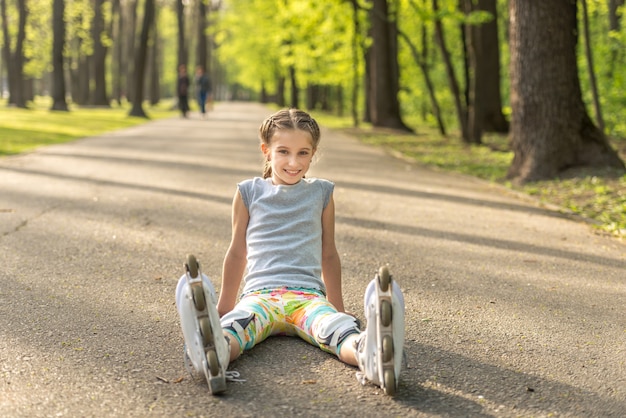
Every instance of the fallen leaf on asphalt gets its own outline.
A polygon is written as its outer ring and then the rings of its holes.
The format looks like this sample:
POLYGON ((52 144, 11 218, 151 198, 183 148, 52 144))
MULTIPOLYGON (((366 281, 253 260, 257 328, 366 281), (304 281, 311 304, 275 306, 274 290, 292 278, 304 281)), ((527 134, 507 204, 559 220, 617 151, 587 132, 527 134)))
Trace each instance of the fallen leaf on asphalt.
POLYGON ((302 384, 315 384, 318 382, 315 380, 304 380, 303 379, 302 384))
POLYGON ((184 377, 180 377, 176 379, 172 382, 175 383, 181 383, 184 379, 184 377))
POLYGON ((165 383, 169 383, 169 380, 165 378, 158 376, 156 376, 157 379, 165 383))

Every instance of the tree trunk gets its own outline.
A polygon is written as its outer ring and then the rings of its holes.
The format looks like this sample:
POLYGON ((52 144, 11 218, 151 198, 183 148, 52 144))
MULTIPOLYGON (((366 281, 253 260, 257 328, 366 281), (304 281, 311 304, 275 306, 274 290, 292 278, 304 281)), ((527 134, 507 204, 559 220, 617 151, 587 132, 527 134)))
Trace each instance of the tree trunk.
MULTIPOLYGON (((454 70, 451 58, 445 42, 445 39, 442 22, 438 17, 435 21, 435 31, 436 39, 440 49, 445 66, 448 80, 452 96, 454 101, 459 125, 463 142, 470 143, 467 123, 467 111, 461 98, 461 91, 454 70)), ((437 15, 439 12, 438 0, 432 0, 433 9, 437 15)))
POLYGON ((289 74, 291 83, 290 106, 294 108, 299 108, 299 93, 295 68, 294 66, 289 66, 289 74))
MULTIPOLYGON (((623 0, 609 0, 609 30, 615 32, 619 32, 621 28, 621 16, 618 12, 618 8, 624 5, 625 1, 623 0)), ((618 52, 620 48, 619 44, 614 39, 610 39, 612 43, 617 44, 611 49, 610 64, 608 74, 608 78, 612 80, 613 79, 618 56, 618 52)))
POLYGON ((177 38, 178 42, 178 60, 176 68, 179 68, 180 65, 187 65, 188 58, 187 53, 185 38, 185 24, 184 7, 185 0, 177 0, 176 3, 177 20, 178 28, 177 38))
POLYGON ((53 69, 52 98, 53 102, 51 110, 68 111, 68 107, 66 101, 66 93, 64 71, 64 59, 63 55, 65 42, 65 21, 64 17, 65 7, 65 0, 54 0, 53 5, 53 50, 52 57, 53 69))
POLYGON ((96 0, 94 7, 94 15, 92 25, 93 56, 91 61, 94 89, 91 98, 91 104, 98 106, 110 106, 106 91, 106 60, 107 50, 102 41, 102 36, 106 33, 103 8, 107 0, 96 0))
POLYGON ((354 128, 359 126, 358 112, 357 114, 358 104, 359 80, 359 73, 358 68, 359 60, 360 32, 361 34, 359 15, 358 17, 359 7, 357 0, 351 0, 352 10, 352 14, 353 34, 351 46, 352 54, 352 65, 353 69, 352 78, 352 91, 350 107, 354 128))
POLYGON ((285 98, 285 81, 286 83, 284 76, 280 75, 277 75, 277 79, 276 100, 276 104, 281 107, 283 107, 286 105, 285 98))
POLYGON ((10 48, 11 42, 8 26, 6 7, 6 0, 0 0, 0 17, 2 21, 3 43, 2 48, 3 60, 6 64, 9 93, 9 99, 8 103, 11 103, 11 97, 15 97, 14 88, 15 90, 15 85, 13 81, 14 77, 14 67, 11 58, 12 53, 10 48))
POLYGON ((435 94, 435 88, 430 76, 427 64, 419 52, 406 33, 399 31, 398 33, 401 38, 405 40, 417 65, 419 66, 422 72, 429 96, 432 108, 432 112, 436 119, 438 124, 439 130, 442 136, 446 136, 446 130, 441 115, 440 107, 435 94))
POLYGON ((75 82, 72 92, 73 101, 77 104, 82 105, 89 105, 89 79, 90 57, 83 55, 80 51, 80 45, 82 41, 78 42, 79 48, 79 52, 77 68, 74 72, 73 78, 75 82))
POLYGON ((593 61, 593 58, 591 50, 589 24, 589 20, 586 0, 581 0, 581 2, 583 13, 583 29, 585 44, 585 55, 587 63, 590 80, 590 85, 592 93, 594 108, 596 116, 596 122, 600 131, 604 132, 605 128, 601 108, 598 89, 593 61))
POLYGON ((127 17, 125 26, 126 34, 126 40, 125 65, 126 97, 131 103, 135 103, 136 81, 134 77, 137 72, 134 66, 136 62, 136 45, 137 11, 137 6, 138 0, 128 0, 126 5, 127 17))
POLYGON ((197 28, 196 41, 197 39, 196 52, 196 66, 200 66, 203 70, 207 71, 207 36, 206 32, 207 26, 207 7, 205 4, 204 0, 198 0, 197 28))
MULTIPOLYGON (((460 35, 463 55, 462 53, 463 85, 463 103, 466 110, 470 103, 470 89, 471 83, 470 79, 471 75, 470 67, 471 67, 470 59, 469 42, 471 42, 471 38, 468 29, 468 25, 462 24, 460 26, 460 35)), ((465 15, 470 14, 474 0, 458 0, 458 10, 465 15)))
MULTIPOLYGON (((468 142, 474 144, 482 144, 483 120, 483 89, 487 82, 484 63, 482 60, 483 33, 478 25, 467 24, 464 26, 466 53, 466 96, 467 124, 468 142)), ((481 0, 476 4, 471 0, 463 0, 465 4, 464 7, 464 12, 468 14, 480 7, 481 0)))
POLYGON ((89 71, 88 58, 81 51, 81 47, 83 40, 79 38, 75 38, 73 47, 75 51, 77 51, 74 57, 75 62, 70 62, 71 86, 71 90, 72 102, 79 105, 87 105, 89 98, 89 71))
MULTIPOLYGON (((469 11, 487 11, 493 16, 492 20, 477 26, 468 25, 469 37, 471 67, 473 76, 472 80, 474 92, 470 89, 470 95, 477 95, 478 99, 473 104, 480 106, 479 112, 480 116, 478 122, 481 127, 480 131, 506 133, 509 128, 509 124, 502 112, 500 61, 497 13, 497 0, 479 0, 475 2, 469 2, 469 11)), ((469 130, 471 135, 472 129, 470 125, 469 130)), ((467 118, 472 119, 471 115, 467 118)))
POLYGON ((392 128, 407 131, 412 131, 403 122, 400 113, 400 107, 398 98, 399 86, 399 75, 397 59, 397 33, 395 20, 389 16, 387 0, 374 0, 370 12, 372 43, 370 53, 371 64, 370 71, 371 121, 374 126, 392 128))
MULTIPOLYGON (((371 77, 372 69, 371 71, 372 63, 371 54, 372 47, 371 46, 364 48, 364 100, 365 98, 364 108, 363 121, 367 123, 372 123, 372 101, 373 97, 372 90, 372 75, 371 77)), ((368 34, 371 39, 371 27, 368 34)))
POLYGON ((112 99, 116 101, 118 105, 122 105, 122 82, 123 78, 121 69, 123 60, 123 30, 124 26, 123 11, 121 7, 120 0, 113 0, 112 5, 112 11, 111 28, 113 47, 111 54, 113 58, 111 67, 112 87, 112 99))
POLYGON ((8 100, 20 108, 26 108, 26 97, 24 76, 23 72, 24 60, 24 42, 26 38, 26 24, 28 12, 27 2, 26 0, 22 0, 18 2, 19 19, 17 39, 14 53, 12 55, 13 75, 13 79, 8 82, 14 84, 14 88, 11 94, 11 98, 8 100))
MULTIPOLYGON (((159 47, 162 43, 159 38, 158 24, 153 26, 152 37, 152 43, 150 49, 150 72, 148 90, 149 91, 148 98, 151 106, 154 106, 159 103, 161 97, 160 94, 160 70, 159 72, 161 61, 160 56, 161 56, 159 47)), ((158 20, 155 14, 155 22, 158 20)))
POLYGON ((144 85, 145 72, 148 48, 148 42, 155 15, 155 0, 146 0, 144 7, 144 14, 141 33, 139 43, 139 47, 135 57, 134 74, 135 93, 133 96, 133 106, 128 116, 134 116, 148 118, 143 109, 144 85))
POLYGON ((512 108, 511 141, 514 157, 507 176, 518 183, 553 178, 566 169, 579 166, 610 167, 624 169, 624 164, 610 146, 606 137, 592 122, 583 103, 578 75, 576 50, 577 36, 577 5, 575 1, 510 0, 509 11, 511 18, 511 104, 512 108))

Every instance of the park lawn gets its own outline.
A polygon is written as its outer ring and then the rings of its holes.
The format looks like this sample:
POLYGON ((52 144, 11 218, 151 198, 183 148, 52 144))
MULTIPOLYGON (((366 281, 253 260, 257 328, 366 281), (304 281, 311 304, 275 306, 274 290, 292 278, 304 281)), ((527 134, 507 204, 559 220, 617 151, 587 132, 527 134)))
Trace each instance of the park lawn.
MULTIPOLYGON (((32 150, 42 146, 66 142, 145 123, 147 119, 128 116, 129 106, 107 108, 70 106, 70 112, 50 111, 50 100, 46 98, 37 98, 29 109, 21 109, 13 107, 7 107, 5 101, 0 101, 0 156, 14 155, 32 150)), ((156 107, 145 107, 146 112, 151 119, 156 119, 170 117, 176 115, 171 102, 167 101, 156 107)))

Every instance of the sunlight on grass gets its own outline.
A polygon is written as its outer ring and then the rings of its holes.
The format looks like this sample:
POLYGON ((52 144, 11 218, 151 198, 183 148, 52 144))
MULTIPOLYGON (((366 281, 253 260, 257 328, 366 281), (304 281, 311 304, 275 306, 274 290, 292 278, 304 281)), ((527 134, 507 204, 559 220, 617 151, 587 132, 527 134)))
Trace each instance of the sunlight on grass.
POLYGON ((504 149, 503 138, 489 137, 484 146, 472 146, 464 145, 456 138, 444 138, 435 131, 422 129, 419 134, 407 134, 373 133, 361 132, 357 134, 363 142, 392 149, 406 157, 427 165, 446 170, 478 177, 492 181, 503 181, 513 156, 511 151, 493 151, 492 147, 498 149, 504 149))
MULTIPOLYGON (((66 142, 145 123, 147 119, 128 116, 129 106, 106 108, 88 108, 72 106, 70 112, 54 111, 49 110, 51 103, 50 98, 37 98, 29 109, 20 109, 12 107, 7 107, 5 101, 0 101, 0 156, 17 154, 42 146, 66 142)), ((151 119, 167 118, 176 115, 171 101, 166 101, 156 107, 145 106, 146 111, 151 119)))
POLYGON ((619 236, 626 236, 626 174, 619 177, 609 176, 605 177, 591 176, 584 176, 576 178, 536 182, 525 186, 521 189, 528 194, 536 197, 544 202, 558 202, 559 206, 587 218, 592 219, 598 223, 597 228, 619 236))
MULTIPOLYGON (((523 186, 514 186, 505 178, 513 157, 506 135, 485 134, 481 146, 463 144, 458 135, 453 133, 444 138, 435 128, 414 123, 416 134, 411 134, 383 129, 373 129, 369 126, 361 128, 343 128, 341 123, 334 122, 343 131, 355 136, 365 143, 386 148, 400 154, 406 159, 429 167, 481 178, 527 194, 536 198, 541 202, 551 204, 596 222, 597 228, 617 236, 626 237, 626 176, 605 175, 607 176, 581 175, 571 179, 558 179, 527 184, 523 186)), ((622 150, 621 157, 626 160, 623 141, 617 141, 617 147, 622 150)))

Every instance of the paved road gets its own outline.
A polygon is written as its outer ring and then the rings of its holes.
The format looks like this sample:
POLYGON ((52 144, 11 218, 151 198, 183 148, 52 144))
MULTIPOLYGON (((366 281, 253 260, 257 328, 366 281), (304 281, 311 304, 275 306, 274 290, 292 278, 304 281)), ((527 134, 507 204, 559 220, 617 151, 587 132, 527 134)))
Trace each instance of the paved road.
POLYGON ((337 241, 343 264, 346 308, 361 314, 363 290, 378 266, 387 263, 406 294, 407 365, 397 397, 389 399, 373 386, 360 386, 354 375, 354 369, 296 338, 276 337, 260 345, 231 365, 247 382, 230 384, 225 396, 210 397, 205 381, 189 377, 182 364, 182 337, 174 304, 174 290, 186 253, 196 253, 216 286, 230 235, 230 204, 237 181, 259 174, 262 166, 255 133, 261 120, 271 112, 258 104, 222 103, 205 121, 197 117, 156 121, 140 126, 0 161, 0 417, 34 417, 353 416, 539 417, 543 416, 620 417, 626 413, 626 244, 594 233, 587 224, 570 220, 481 181, 426 170, 396 159, 343 135, 323 131, 321 154, 310 174, 336 181, 337 241))

